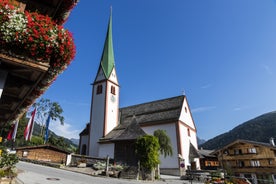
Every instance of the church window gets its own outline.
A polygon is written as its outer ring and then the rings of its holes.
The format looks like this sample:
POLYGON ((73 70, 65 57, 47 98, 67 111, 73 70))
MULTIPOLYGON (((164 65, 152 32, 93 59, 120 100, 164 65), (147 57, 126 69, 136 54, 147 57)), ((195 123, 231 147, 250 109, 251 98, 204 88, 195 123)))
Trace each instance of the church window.
POLYGON ((102 92, 102 85, 98 85, 97 87, 97 91, 96 94, 101 94, 102 92))
POLYGON ((191 129, 187 128, 187 133, 190 138, 191 134, 190 136, 190 130, 191 129))
POLYGON ((111 86, 111 93, 115 95, 116 93, 115 86, 111 86))

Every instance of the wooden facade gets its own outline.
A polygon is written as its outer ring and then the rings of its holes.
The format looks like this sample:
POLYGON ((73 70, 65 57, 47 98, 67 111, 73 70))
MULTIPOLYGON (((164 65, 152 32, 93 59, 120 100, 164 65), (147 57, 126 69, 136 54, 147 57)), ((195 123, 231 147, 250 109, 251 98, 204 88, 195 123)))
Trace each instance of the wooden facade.
POLYGON ((200 158, 200 166, 201 170, 217 170, 219 166, 219 162, 217 157, 215 155, 211 154, 213 151, 214 150, 209 150, 199 149, 198 151, 200 158))
POLYGON ((125 140, 127 141, 123 141, 115 142, 114 159, 116 163, 121 163, 126 164, 130 166, 137 166, 138 160, 135 153, 135 141, 137 140, 125 140))
POLYGON ((69 155, 70 153, 69 152, 62 150, 50 145, 38 145, 40 146, 35 146, 21 147, 16 149, 16 153, 19 158, 23 158, 31 160, 47 162, 64 164, 65 163, 66 163, 68 153, 69 155))
POLYGON ((217 156, 224 170, 228 173, 235 175, 235 176, 246 177, 250 180, 255 183, 276 182, 276 146, 273 144, 264 143, 252 141, 242 140, 237 140, 232 143, 226 146, 221 149, 214 152, 217 156))

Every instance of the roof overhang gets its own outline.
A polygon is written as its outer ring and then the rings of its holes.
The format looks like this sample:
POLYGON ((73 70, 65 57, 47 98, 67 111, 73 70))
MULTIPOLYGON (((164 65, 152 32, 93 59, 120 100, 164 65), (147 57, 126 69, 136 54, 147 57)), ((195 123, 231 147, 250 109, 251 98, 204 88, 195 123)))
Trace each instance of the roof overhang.
POLYGON ((49 65, 48 63, 43 63, 31 60, 31 59, 26 60, 10 56, 0 52, 0 68, 2 73, 6 73, 5 81, 4 83, 4 87, 2 91, 2 95, 0 97, 0 124, 6 123, 12 120, 17 118, 21 115, 26 112, 27 108, 23 108, 25 104, 29 104, 35 100, 32 94, 33 91, 37 86, 42 79, 46 72, 48 71, 49 65))

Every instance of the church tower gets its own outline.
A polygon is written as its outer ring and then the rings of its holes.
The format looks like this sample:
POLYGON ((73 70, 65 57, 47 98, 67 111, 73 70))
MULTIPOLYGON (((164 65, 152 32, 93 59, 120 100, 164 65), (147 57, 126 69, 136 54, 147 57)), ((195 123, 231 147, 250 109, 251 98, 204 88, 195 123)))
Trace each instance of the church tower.
POLYGON ((113 49, 112 32, 112 15, 110 15, 109 23, 101 59, 98 71, 93 84, 92 95, 91 109, 90 116, 90 126, 88 155, 98 157, 99 155, 99 145, 98 143, 99 139, 103 137, 109 133, 112 129, 118 125, 119 105, 119 85, 116 73, 113 49))

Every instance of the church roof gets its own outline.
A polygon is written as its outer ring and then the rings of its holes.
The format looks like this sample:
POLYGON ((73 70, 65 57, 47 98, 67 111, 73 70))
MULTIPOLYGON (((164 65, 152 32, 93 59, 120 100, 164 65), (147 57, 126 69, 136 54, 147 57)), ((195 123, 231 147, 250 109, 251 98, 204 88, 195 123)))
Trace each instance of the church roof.
POLYGON ((115 128, 102 139, 100 139, 100 143, 102 141, 116 141, 131 140, 135 140, 139 137, 147 134, 141 129, 141 128, 137 122, 135 116, 132 117, 132 121, 131 123, 127 125, 123 125, 121 124, 115 128))
POLYGON ((99 141, 102 142, 116 140, 124 140, 137 139, 140 135, 144 135, 140 126, 142 125, 159 123, 176 121, 179 119, 183 103, 185 96, 184 95, 176 97, 141 104, 127 107, 120 109, 120 124, 116 127, 103 138, 99 141))
POLYGON ((109 77, 113 69, 115 64, 113 48, 112 33, 112 13, 110 16, 107 33, 106 36, 104 47, 101 59, 101 64, 100 64, 106 78, 110 78, 109 77))
POLYGON ((88 123, 87 122, 86 126, 79 135, 82 136, 89 135, 89 130, 90 124, 88 123))
POLYGON ((200 154, 199 154, 197 149, 196 149, 192 143, 190 143, 189 158, 191 159, 196 158, 200 158, 200 154))
POLYGON ((149 123, 155 123, 173 121, 179 120, 180 115, 183 103, 185 97, 186 96, 183 95, 179 96, 170 98, 146 103, 127 107, 123 108, 120 109, 120 123, 123 124, 129 124, 133 115, 135 115, 138 123, 143 125, 149 123))

